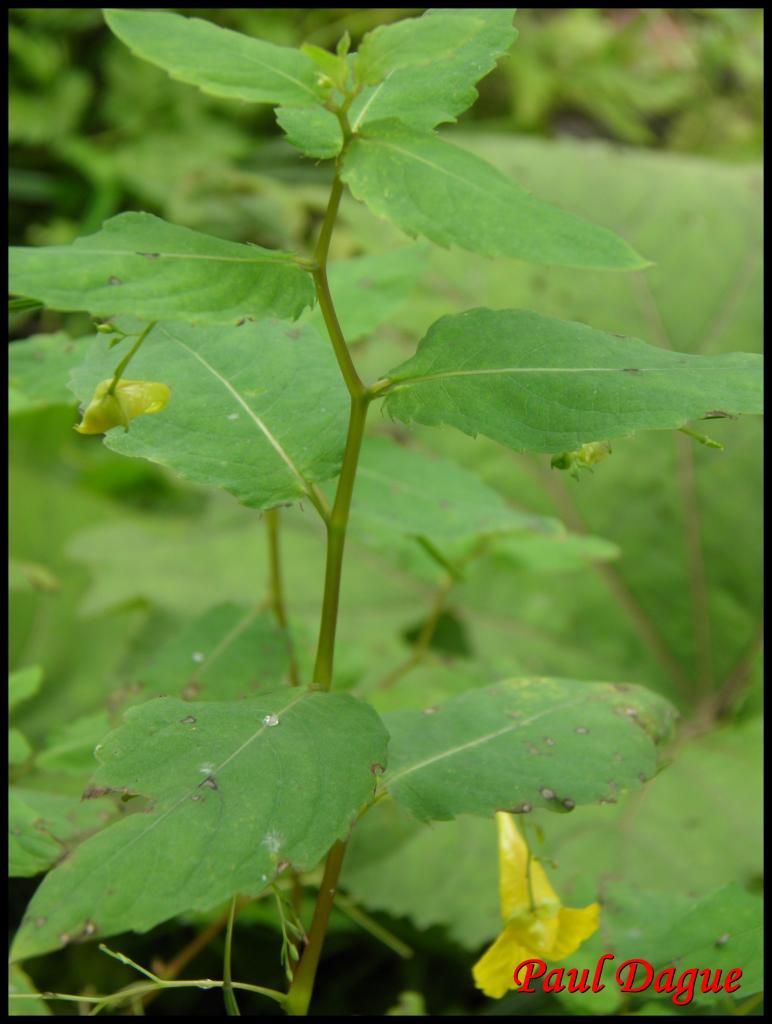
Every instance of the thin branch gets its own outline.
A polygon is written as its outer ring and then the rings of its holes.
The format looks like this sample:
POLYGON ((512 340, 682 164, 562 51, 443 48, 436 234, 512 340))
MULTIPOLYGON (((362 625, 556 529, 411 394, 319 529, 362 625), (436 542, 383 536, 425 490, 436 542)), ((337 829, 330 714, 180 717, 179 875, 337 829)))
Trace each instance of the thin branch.
MULTIPOLYGON (((693 623, 697 662, 698 684, 700 690, 711 690, 714 684, 711 623, 709 610, 707 574, 702 544, 698 494, 694 460, 694 447, 685 437, 676 435, 678 478, 684 512, 684 535, 690 570, 690 588, 692 597, 693 623)), ((644 274, 634 275, 639 301, 652 329, 662 347, 672 351, 673 345, 656 299, 644 274)))
MULTIPOLYGON (((674 683, 681 696, 690 698, 693 688, 692 682, 669 648, 656 627, 616 569, 604 562, 594 562, 593 567, 613 596, 627 615, 634 628, 653 656, 674 683)), ((562 476, 538 466, 537 471, 551 494, 562 518, 573 531, 582 534, 588 534, 586 524, 568 489, 562 476)))
POLYGON ((409 657, 393 669, 374 688, 383 690, 391 687, 401 678, 423 661, 429 649, 438 624, 446 607, 449 594, 455 583, 454 577, 448 575, 436 590, 429 615, 423 625, 414 645, 413 650, 409 657))
POLYGON ((266 529, 268 537, 269 557, 269 573, 271 606, 277 622, 285 635, 289 660, 289 674, 291 685, 295 687, 300 685, 299 671, 289 627, 284 592, 281 562, 279 530, 279 511, 276 507, 265 512, 266 529))

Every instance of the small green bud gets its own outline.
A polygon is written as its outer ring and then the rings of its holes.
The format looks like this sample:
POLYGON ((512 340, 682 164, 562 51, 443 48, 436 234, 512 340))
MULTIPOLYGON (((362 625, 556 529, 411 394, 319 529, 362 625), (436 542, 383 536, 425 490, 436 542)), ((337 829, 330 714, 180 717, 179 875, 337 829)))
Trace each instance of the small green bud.
POLYGON ((559 453, 551 458, 551 468, 567 471, 575 479, 579 480, 579 469, 585 469, 592 471, 593 466, 607 457, 611 454, 611 447, 609 441, 586 443, 575 451, 559 453))

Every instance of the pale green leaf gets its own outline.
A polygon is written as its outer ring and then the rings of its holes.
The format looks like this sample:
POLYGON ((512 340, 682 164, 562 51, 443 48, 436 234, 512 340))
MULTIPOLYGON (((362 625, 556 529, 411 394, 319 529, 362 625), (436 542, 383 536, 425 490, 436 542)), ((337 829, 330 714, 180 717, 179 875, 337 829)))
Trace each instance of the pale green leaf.
POLYGON ((560 526, 557 522, 515 511, 502 497, 470 471, 446 459, 432 457, 383 437, 369 437, 363 445, 351 507, 351 527, 364 537, 425 536, 440 544, 511 530, 551 530, 560 526))
POLYGON ((8 703, 9 711, 14 710, 16 706, 34 696, 39 690, 43 676, 43 671, 40 665, 35 665, 19 669, 9 674, 8 681, 8 703))
POLYGON ((35 789, 12 786, 9 791, 9 872, 12 877, 31 877, 46 870, 58 861, 85 836, 99 829, 114 814, 109 806, 84 803, 75 797, 35 789))
POLYGON ((345 837, 361 805, 372 795, 378 771, 373 765, 385 765, 387 734, 371 707, 346 695, 282 690, 237 703, 192 703, 164 697, 127 711, 125 724, 106 739, 98 755, 102 763, 87 794, 92 798, 113 790, 147 797, 144 812, 129 814, 83 844, 45 879, 33 897, 14 944, 12 958, 18 960, 52 950, 71 942, 131 929, 141 931, 184 911, 210 909, 237 893, 258 893, 289 863, 301 871, 314 867, 336 839, 345 837))
POLYGON ((39 770, 65 776, 87 777, 94 770, 95 751, 101 741, 111 728, 111 721, 106 711, 99 712, 69 721, 52 730, 36 759, 36 766, 39 770))
POLYGON ((343 870, 341 884, 359 905, 370 911, 383 911, 394 917, 408 917, 419 930, 444 925, 450 938, 465 949, 474 950, 497 935, 501 927, 497 871, 497 843, 495 821, 465 816, 450 822, 436 822, 429 828, 411 819, 391 800, 384 800, 368 812, 357 825, 353 833, 343 870))
POLYGON ((525 189, 480 158, 432 135, 413 132, 392 121, 371 126, 367 137, 357 137, 347 149, 341 174, 355 197, 365 202, 375 214, 391 221, 414 238, 420 234, 445 247, 453 245, 487 256, 505 256, 536 263, 599 269, 633 269, 648 265, 628 244, 607 229, 592 224, 530 195, 525 189))
POLYGON ((16 765, 23 764, 32 755, 32 749, 26 737, 17 728, 10 728, 8 734, 8 761, 9 765, 16 765))
POLYGON ((136 55, 164 69, 172 78, 191 84, 212 95, 252 102, 291 105, 306 105, 322 98, 324 94, 317 80, 317 69, 311 58, 297 49, 280 46, 214 25, 209 21, 162 11, 138 11, 126 9, 105 10, 105 20, 112 31, 136 55))
POLYGON ((334 114, 321 106, 299 108, 293 107, 279 107, 276 112, 276 120, 285 133, 289 141, 306 155, 318 159, 330 159, 339 153, 343 144, 343 137, 340 123, 334 114))
MULTIPOLYGON (((355 342, 390 320, 417 286, 428 267, 429 246, 419 243, 388 252, 354 257, 350 259, 330 262, 328 269, 328 277, 337 315, 347 342, 355 342)), ((316 325, 320 332, 326 333, 322 315, 318 305, 302 316, 316 325)))
POLYGON ((662 697, 630 684, 583 683, 565 680, 536 679, 506 681, 461 695, 429 709, 390 712, 384 718, 391 736, 389 770, 383 782, 391 795, 421 821, 446 820, 465 813, 486 816, 505 809, 527 812, 535 807, 564 812, 580 804, 616 800, 618 794, 652 777, 657 769, 657 745, 668 736, 674 716, 673 708, 662 697))
POLYGON ((67 379, 70 371, 82 358, 88 341, 84 338, 73 339, 63 332, 47 335, 35 335, 27 339, 14 341, 8 348, 9 386, 8 396, 10 414, 51 405, 75 405, 73 397, 67 388, 67 379))
POLYGON ((233 700, 260 689, 274 688, 284 680, 288 666, 287 638, 277 626, 272 615, 257 608, 228 603, 217 605, 189 624, 153 653, 143 668, 133 674, 143 695, 178 694, 186 699, 233 700))
POLYGON ((381 26, 366 35, 359 48, 354 65, 355 74, 366 86, 351 106, 349 117, 355 131, 365 124, 386 118, 396 118, 412 128, 425 131, 442 122, 455 120, 458 114, 473 104, 477 98, 476 83, 493 69, 498 58, 509 49, 517 34, 512 25, 513 9, 428 10, 419 18, 404 19, 390 25, 381 26))
POLYGON ((212 324, 232 323, 247 317, 277 316, 294 319, 314 298, 310 276, 297 265, 289 253, 228 241, 173 225, 147 213, 123 213, 106 221, 99 232, 78 239, 69 246, 10 248, 9 291, 38 298, 53 309, 84 310, 99 317, 127 314, 147 319, 177 318, 212 324))
MULTIPOLYGON (((157 324, 131 363, 132 377, 168 383, 172 393, 168 406, 159 414, 136 419, 127 433, 120 428, 108 432, 106 444, 114 451, 164 464, 190 481, 223 488, 251 507, 265 508, 309 496, 313 483, 336 475, 344 446, 347 415, 345 390, 330 346, 311 328, 266 320, 239 326, 215 328, 174 323, 157 324)), ((98 382, 108 378, 131 339, 110 350, 97 342, 85 363, 73 375, 72 386, 81 401, 88 400, 98 382)))
MULTIPOLYGON (((42 998, 36 999, 17 999, 9 998, 8 1003, 8 1016, 33 1016, 52 1015, 52 1011, 48 1007, 47 1003, 42 998)), ((18 995, 32 995, 39 992, 27 974, 17 965, 12 965, 9 970, 9 996, 18 995)))
POLYGON ((525 311, 477 309, 440 319, 430 329, 413 357, 390 373, 386 409, 398 419, 432 425, 447 423, 473 436, 482 434, 519 451, 554 452, 574 450, 584 443, 628 435, 638 430, 675 428, 718 411, 722 416, 762 411, 761 358, 756 354, 740 353, 718 356, 691 356, 651 346, 635 338, 620 337, 576 323, 558 321, 525 311))
POLYGON ((543 572, 567 572, 587 566, 593 562, 610 560, 620 557, 620 549, 616 544, 596 536, 556 531, 547 535, 534 532, 524 535, 498 537, 491 549, 491 557, 501 564, 510 563, 518 568, 543 572))

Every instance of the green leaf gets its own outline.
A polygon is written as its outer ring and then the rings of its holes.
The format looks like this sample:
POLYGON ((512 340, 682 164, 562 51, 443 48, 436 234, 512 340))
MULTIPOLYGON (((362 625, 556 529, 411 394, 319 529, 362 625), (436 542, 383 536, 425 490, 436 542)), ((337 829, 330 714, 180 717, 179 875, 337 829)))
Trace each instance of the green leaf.
POLYGON ((557 522, 516 511, 497 493, 482 482, 474 473, 447 459, 432 457, 383 437, 369 437, 363 445, 351 507, 351 527, 365 537, 426 536, 439 543, 455 541, 512 530, 532 530, 560 528, 557 522))
POLYGON ((340 123, 334 114, 321 106, 300 108, 281 107, 276 110, 276 120, 285 133, 289 141, 306 155, 318 159, 330 159, 339 153, 343 144, 343 137, 340 123))
POLYGON ((8 761, 9 765, 14 765, 23 764, 32 755, 32 749, 24 734, 15 728, 10 728, 8 734, 8 761))
POLYGON ((716 356, 692 356, 650 346, 635 338, 619 337, 580 324, 556 320, 525 311, 477 309, 437 320, 421 342, 416 355, 390 373, 386 404, 390 414, 409 423, 415 421, 429 425, 447 423, 473 436, 480 433, 518 451, 557 452, 574 449, 587 442, 629 435, 637 430, 674 428, 719 409, 724 415, 762 412, 761 356, 745 353, 716 356))
POLYGON ((219 27, 207 21, 162 11, 138 11, 123 9, 111 9, 104 12, 106 22, 115 35, 136 55, 164 69, 173 78, 191 84, 212 95, 252 102, 302 106, 323 98, 324 92, 317 80, 316 66, 308 56, 297 49, 280 46, 219 27))
MULTIPOLYGON (((657 972, 676 963, 676 975, 689 968, 722 972, 722 980, 729 968, 741 967, 740 989, 730 997, 742 1000, 763 989, 763 899, 734 882, 696 901, 688 899, 686 907, 680 906, 668 913, 667 899, 663 900, 655 913, 647 912, 646 893, 640 893, 634 903, 635 916, 632 922, 628 913, 624 925, 629 929, 633 922, 639 922, 645 930, 645 937, 630 938, 620 926, 624 921, 612 921, 611 940, 618 951, 618 957, 638 957, 649 961, 657 972)), ((727 992, 701 992, 699 983, 694 990, 694 1002, 702 1006, 726 1006, 727 992)), ((621 887, 615 887, 609 896, 613 908, 620 902, 621 887)), ((663 998, 670 998, 670 994, 662 993, 663 998)))
MULTIPOLYGON (((160 462, 192 482, 224 488, 250 507, 265 508, 309 496, 314 482, 333 477, 338 471, 345 438, 347 412, 344 388, 332 351, 312 328, 266 320, 234 327, 212 328, 175 323, 157 324, 132 362, 132 375, 166 382, 173 392, 168 406, 159 416, 138 418, 128 433, 119 428, 107 433, 106 445, 122 454, 160 462)), ((89 398, 97 382, 107 379, 120 357, 121 348, 107 350, 97 341, 85 363, 73 374, 71 385, 81 401, 89 398)))
POLYGON ((288 667, 287 639, 275 623, 273 616, 256 608, 227 603, 215 606, 181 630, 157 651, 135 677, 145 695, 170 693, 178 694, 186 699, 234 700, 260 688, 275 687, 283 681, 288 667))
POLYGON ((88 777, 94 768, 95 749, 111 728, 111 722, 106 711, 100 711, 93 714, 77 718, 53 729, 47 739, 45 745, 36 758, 36 768, 44 772, 64 776, 88 777))
POLYGON ((394 799, 422 821, 447 820, 461 814, 488 815, 507 809, 526 811, 541 807, 556 811, 570 810, 578 804, 616 801, 618 794, 653 776, 657 766, 656 745, 667 737, 674 717, 672 705, 653 693, 628 684, 583 683, 564 680, 534 679, 506 681, 458 696, 435 708, 392 712, 384 717, 391 736, 389 770, 383 782, 394 799))
POLYGON ((173 225, 147 213, 123 213, 106 221, 99 232, 76 240, 71 246, 10 248, 9 290, 38 297, 53 309, 84 310, 99 317, 127 314, 147 319, 183 319, 212 324, 232 323, 247 317, 276 316, 295 319, 304 307, 314 302, 310 276, 295 263, 291 254, 228 241, 173 225))
MULTIPOLYGON (((8 999, 8 1016, 33 1016, 52 1015, 52 1011, 48 1007, 47 1003, 42 999, 8 999)), ((16 994, 32 995, 38 992, 33 982, 23 970, 17 965, 12 965, 9 970, 9 996, 16 994)))
POLYGON ((34 665, 9 673, 8 684, 9 697, 8 704, 9 711, 14 710, 19 704, 35 695, 39 690, 43 676, 43 671, 40 665, 34 665))
POLYGON ((511 564, 519 568, 543 572, 567 572, 584 567, 593 562, 610 560, 620 557, 621 550, 616 544, 597 536, 569 533, 564 530, 545 534, 535 533, 497 538, 491 549, 491 557, 500 563, 511 564))
POLYGON ((12 877, 31 877, 46 870, 58 861, 85 836, 99 829, 112 815, 111 808, 81 802, 75 797, 33 789, 13 786, 9 791, 9 872, 12 877))
POLYGON ((346 151, 341 174, 356 198, 365 202, 374 213, 393 222, 412 237, 423 235, 445 248, 453 244, 486 256, 507 256, 536 263, 599 269, 635 269, 648 265, 628 244, 607 229, 590 224, 568 212, 533 197, 526 190, 480 158, 434 136, 413 132, 392 121, 372 126, 367 137, 356 137, 346 151))
POLYGON ((518 35, 512 24, 514 9, 461 9, 452 11, 428 10, 419 18, 408 18, 390 25, 381 26, 365 36, 357 54, 354 67, 356 76, 367 86, 354 101, 349 112, 352 128, 356 131, 363 125, 386 118, 394 118, 419 131, 428 131, 440 122, 454 121, 458 114, 473 104, 478 96, 474 84, 493 69, 498 58, 507 51, 518 35))
POLYGON ((435 823, 429 828, 411 819, 392 800, 384 800, 371 810, 357 823, 344 864, 341 884, 359 905, 371 911, 385 912, 394 917, 407 917, 421 930, 444 925, 451 939, 463 948, 474 951, 497 935, 501 927, 497 876, 494 867, 497 856, 496 828, 492 820, 464 816, 454 821, 435 823))
MULTIPOLYGON (((705 449, 677 434, 642 433, 621 443, 612 441, 613 455, 578 484, 549 468, 549 460, 537 455, 523 458, 480 436, 476 441, 456 432, 417 428, 426 447, 467 464, 510 499, 545 514, 560 514, 572 526, 614 540, 625 555, 614 567, 563 579, 551 592, 547 617, 539 580, 513 573, 496 581, 481 573, 473 591, 462 595, 474 646, 497 660, 497 678, 538 673, 591 679, 600 663, 608 677, 649 684, 686 704, 710 683, 720 689, 753 647, 761 622, 761 419, 747 417, 691 424, 726 444, 722 454, 705 449), (512 627, 500 621, 500 607, 516 608, 518 644, 511 643, 512 627), (687 474, 693 462, 693 488, 687 474), (727 544, 736 535, 743 544, 727 544)), ((476 306, 531 309, 567 320, 576 320, 686 353, 716 355, 734 350, 759 352, 763 336, 762 169, 754 164, 729 164, 677 154, 616 151, 599 142, 513 138, 475 133, 464 143, 532 190, 590 219, 602 219, 658 263, 641 276, 542 269, 500 261, 477 264, 461 251, 433 250, 431 275, 398 316, 397 327, 418 337, 442 314, 476 306), (717 244, 705 248, 706 231, 717 244)), ((752 689, 760 693, 760 658, 752 657, 752 689)), ((360 231, 364 239, 375 229, 375 218, 368 218, 360 231)), ((388 365, 381 354, 373 374, 388 365)), ((408 357, 398 352, 389 365, 408 357)))
POLYGON ((13 342, 8 349, 9 383, 9 415, 51 405, 75 405, 73 397, 67 388, 67 380, 70 370, 82 360, 85 348, 91 338, 72 339, 64 331, 48 335, 44 334, 13 342))
POLYGON ((301 871, 314 867, 337 838, 345 837, 361 805, 372 795, 376 777, 372 765, 385 765, 387 733, 371 707, 346 695, 283 690, 238 703, 191 703, 165 697, 127 711, 125 724, 106 739, 99 754, 102 765, 86 795, 93 797, 112 791, 140 794, 148 799, 143 812, 131 813, 78 847, 75 852, 46 877, 33 898, 14 944, 12 959, 21 960, 77 941, 130 929, 142 931, 185 910, 208 910, 237 893, 258 893, 289 863, 301 871))
MULTIPOLYGON (((347 342, 352 343, 371 333, 382 324, 387 323, 401 307, 407 297, 416 287, 428 268, 429 246, 419 243, 388 252, 355 257, 330 263, 328 270, 328 278, 338 317, 347 342)), ((322 332, 327 333, 319 305, 302 315, 322 332)))

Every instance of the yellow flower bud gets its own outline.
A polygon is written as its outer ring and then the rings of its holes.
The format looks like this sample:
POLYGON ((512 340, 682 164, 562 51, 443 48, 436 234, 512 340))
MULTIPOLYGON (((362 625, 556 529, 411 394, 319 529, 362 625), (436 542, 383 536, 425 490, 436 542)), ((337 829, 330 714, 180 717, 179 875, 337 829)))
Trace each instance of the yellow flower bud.
POLYGON ((170 388, 161 382, 118 380, 113 393, 110 393, 112 378, 100 383, 96 388, 92 400, 84 411, 81 423, 76 426, 75 430, 83 434, 99 434, 118 426, 122 426, 128 431, 129 421, 141 415, 159 412, 167 405, 171 394, 170 388))

